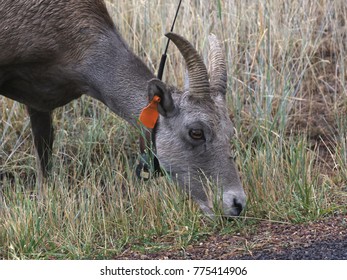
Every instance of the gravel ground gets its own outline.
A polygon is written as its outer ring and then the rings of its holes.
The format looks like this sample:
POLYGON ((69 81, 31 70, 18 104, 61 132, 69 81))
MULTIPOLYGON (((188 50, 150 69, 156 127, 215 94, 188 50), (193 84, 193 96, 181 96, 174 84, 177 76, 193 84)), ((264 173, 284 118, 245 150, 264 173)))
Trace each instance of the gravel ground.
POLYGON ((242 233, 235 235, 214 235, 199 243, 190 245, 183 250, 172 250, 153 253, 141 253, 129 249, 114 258, 117 259, 244 259, 270 259, 301 260, 305 259, 314 260, 318 259, 327 260, 347 260, 347 215, 337 215, 339 216, 325 218, 319 221, 296 225, 281 224, 268 222, 261 222, 254 233, 242 233))

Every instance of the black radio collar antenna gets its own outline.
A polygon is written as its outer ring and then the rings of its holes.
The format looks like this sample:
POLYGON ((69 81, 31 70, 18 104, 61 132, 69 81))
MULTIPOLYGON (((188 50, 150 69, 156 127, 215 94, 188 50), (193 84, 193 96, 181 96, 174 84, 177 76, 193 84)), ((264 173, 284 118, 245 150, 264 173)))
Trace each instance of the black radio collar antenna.
MULTIPOLYGON (((167 55, 167 51, 169 46, 170 40, 169 38, 168 38, 165 50, 161 57, 161 58, 158 71, 157 78, 161 80, 162 80, 163 73, 166 61, 167 55)), ((171 27, 170 32, 173 32, 174 27, 178 14, 182 1, 183 0, 180 0, 178 5, 174 19, 171 27)))

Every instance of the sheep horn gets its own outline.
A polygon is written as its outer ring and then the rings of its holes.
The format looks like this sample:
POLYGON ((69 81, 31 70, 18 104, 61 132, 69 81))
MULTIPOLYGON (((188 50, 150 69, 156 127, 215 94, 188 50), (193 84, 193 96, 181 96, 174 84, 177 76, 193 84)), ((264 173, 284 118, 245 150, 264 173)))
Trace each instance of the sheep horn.
POLYGON ((195 98, 200 99, 206 98, 210 97, 210 87, 207 70, 205 65, 201 57, 196 50, 186 39, 179 35, 171 32, 165 34, 177 47, 184 58, 187 65, 189 80, 189 94, 195 98))
POLYGON ((212 94, 220 94, 225 95, 227 86, 227 74, 224 56, 223 53, 220 42, 214 34, 210 34, 209 37, 210 50, 209 55, 209 68, 210 80, 211 90, 212 94))

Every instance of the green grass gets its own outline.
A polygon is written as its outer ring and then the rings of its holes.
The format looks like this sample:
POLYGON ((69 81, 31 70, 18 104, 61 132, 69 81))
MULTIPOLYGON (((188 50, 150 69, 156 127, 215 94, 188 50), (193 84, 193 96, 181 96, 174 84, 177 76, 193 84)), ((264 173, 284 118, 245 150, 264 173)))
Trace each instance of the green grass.
MULTIPOLYGON (((343 0, 315 2, 285 1, 192 1, 183 4, 175 30, 189 39, 207 60, 207 35, 212 31, 222 40, 226 53, 228 73, 228 102, 237 133, 233 143, 244 187, 248 196, 248 203, 242 217, 230 221, 219 218, 211 220, 203 215, 198 206, 177 188, 168 177, 142 182, 137 179, 134 172, 138 153, 138 131, 113 114, 100 102, 84 97, 56 110, 54 116, 56 131, 52 174, 44 184, 42 196, 38 199, 35 176, 35 159, 28 119, 24 107, 0 96, 0 170, 13 175, 0 181, 0 259, 88 259, 111 258, 129 248, 143 252, 184 248, 211 235, 241 233, 254 230, 260 219, 283 223, 302 223, 337 213, 346 213, 347 152, 346 93, 346 26, 342 19, 347 17, 347 11, 343 0)), ((159 1, 135 1, 115 1, 110 7, 120 31, 133 50, 139 54, 150 67, 156 69, 166 42, 162 34, 170 28, 176 4, 159 1)), ((170 46, 164 81, 180 86, 183 82, 184 63, 177 50, 170 46)))

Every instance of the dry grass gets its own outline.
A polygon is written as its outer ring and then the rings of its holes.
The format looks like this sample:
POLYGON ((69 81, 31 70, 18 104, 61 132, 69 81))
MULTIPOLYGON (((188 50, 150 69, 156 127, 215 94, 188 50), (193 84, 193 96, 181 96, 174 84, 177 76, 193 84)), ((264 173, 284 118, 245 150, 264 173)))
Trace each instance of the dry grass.
MULTIPOLYGON (((8 175, 0 175, 1 196, 0 205, 0 258, 105 258, 119 253, 129 247, 146 251, 185 247, 192 242, 217 231, 232 232, 251 226, 258 220, 275 220, 292 223, 303 222, 336 212, 346 212, 347 153, 346 90, 347 65, 346 61, 347 9, 343 0, 329 1, 225 1, 184 1, 174 30, 191 40, 207 62, 208 47, 207 36, 212 31, 222 40, 227 58, 229 105, 238 134, 234 142, 244 186, 249 197, 248 206, 243 218, 233 222, 207 220, 192 201, 185 198, 167 178, 143 183, 135 179, 134 172, 137 150, 137 131, 109 112, 106 107, 95 101, 85 97, 56 110, 54 117, 56 132, 53 175, 46 184, 42 202, 35 199, 35 161, 27 115, 22 105, 0 96, 0 171, 8 175)), ((159 0, 147 1, 108 1, 109 9, 119 30, 134 51, 153 69, 157 69, 160 57, 166 43, 163 34, 170 28, 177 3, 159 0)), ((176 48, 170 45, 168 61, 164 76, 166 82, 179 86, 183 83, 184 63, 176 48)))

